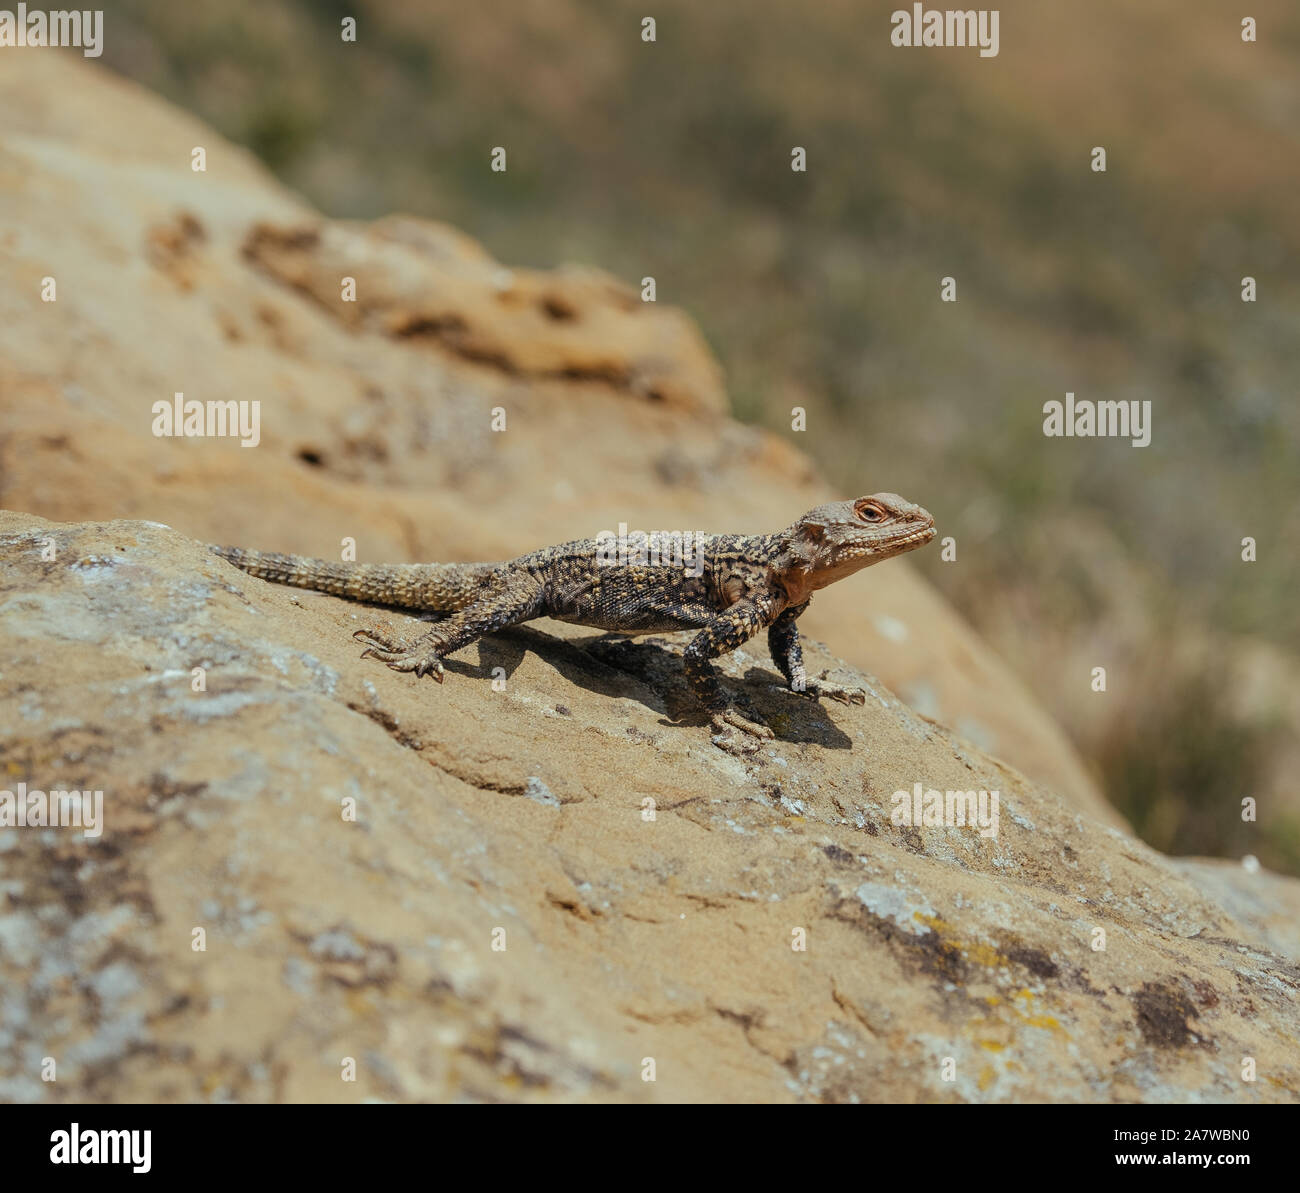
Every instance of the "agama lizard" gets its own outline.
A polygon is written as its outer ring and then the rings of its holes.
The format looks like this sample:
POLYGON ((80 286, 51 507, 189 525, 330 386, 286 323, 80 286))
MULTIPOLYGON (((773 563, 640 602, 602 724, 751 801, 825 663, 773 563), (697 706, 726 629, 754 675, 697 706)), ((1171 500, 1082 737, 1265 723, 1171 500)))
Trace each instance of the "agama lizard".
POLYGON ((543 548, 501 563, 379 565, 344 563, 212 545, 209 549, 254 577, 361 601, 443 615, 433 628, 413 642, 396 640, 374 629, 353 635, 366 646, 361 657, 372 656, 396 670, 444 680, 443 658, 487 634, 540 617, 629 634, 698 630, 684 651, 684 673, 722 740, 734 739, 734 731, 760 739, 774 736, 750 707, 743 710, 724 694, 709 660, 734 650, 766 627, 772 657, 793 692, 862 704, 863 693, 806 677, 796 621, 808 608, 813 593, 870 565, 927 544, 934 536, 934 518, 924 509, 888 492, 814 508, 778 534, 702 536, 700 559, 690 568, 676 562, 609 561, 608 543, 594 538, 543 548))

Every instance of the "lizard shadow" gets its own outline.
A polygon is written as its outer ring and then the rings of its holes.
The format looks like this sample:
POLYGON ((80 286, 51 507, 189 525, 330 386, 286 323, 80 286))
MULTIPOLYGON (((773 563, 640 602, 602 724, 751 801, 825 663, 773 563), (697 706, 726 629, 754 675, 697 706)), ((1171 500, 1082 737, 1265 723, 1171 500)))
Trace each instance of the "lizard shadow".
MULTIPOLYGON (((708 721, 685 679, 680 652, 667 649, 657 640, 604 633, 578 639, 563 639, 529 627, 518 626, 478 639, 479 664, 444 658, 446 670, 478 679, 499 669, 506 679, 514 673, 530 649, 573 685, 603 697, 634 700, 660 716, 661 725, 707 727, 708 721)), ((742 704, 750 703, 775 733, 775 741, 814 744, 831 749, 852 749, 852 740, 836 726, 820 703, 789 691, 776 671, 752 666, 740 681, 724 675, 719 680, 742 704)))
POLYGON ((745 685, 735 690, 754 696, 763 695, 765 699, 753 699, 756 706, 776 735, 776 740, 820 745, 824 748, 850 750, 854 747, 852 740, 830 717, 823 702, 791 691, 780 673, 755 666, 745 671, 745 685))

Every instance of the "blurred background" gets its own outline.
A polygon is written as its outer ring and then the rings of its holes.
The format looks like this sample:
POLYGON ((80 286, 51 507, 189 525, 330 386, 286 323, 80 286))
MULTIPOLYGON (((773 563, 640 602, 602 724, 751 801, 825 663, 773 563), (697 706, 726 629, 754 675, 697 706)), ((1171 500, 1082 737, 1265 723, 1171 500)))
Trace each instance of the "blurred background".
POLYGON ((1075 739, 1105 791, 1149 843, 1174 854, 1257 855, 1267 867, 1300 874, 1300 559, 1298 380, 1300 376, 1300 7, 1291 0, 1253 0, 1246 15, 1216 0, 1091 0, 1065 5, 1002 3, 1000 54, 890 46, 890 2, 523 0, 477 5, 458 0, 227 0, 212 6, 124 0, 110 7, 104 63, 199 114, 331 216, 371 218, 397 211, 448 221, 482 241, 499 260, 522 265, 595 264, 634 284, 654 275, 660 301, 683 306, 699 323, 725 368, 734 412, 796 441, 845 494, 892 489, 928 506, 958 545, 955 564, 924 551, 914 561, 1011 664, 1075 739), (1151 400, 1153 443, 1043 438, 1041 404, 1072 389, 1079 398, 1151 400), (1238 827, 1223 805, 1257 798, 1260 825, 1238 827), (344 16, 358 19, 359 43, 343 44, 337 31, 344 16), (488 154, 506 146, 509 172, 489 172, 488 154), (1241 16, 1257 18, 1259 42, 1242 43, 1241 16), (942 277, 957 279, 958 303, 939 302, 942 277), (791 407, 808 409, 807 432, 790 432, 791 407), (791 147, 807 149, 807 173, 790 171, 791 147), (1241 562, 1241 538, 1258 540, 1258 562, 1241 562), (1259 302, 1240 301, 1245 275, 1257 278, 1259 302), (1106 147, 1107 173, 1090 170, 1092 146, 1106 147), (1107 692, 1092 692, 1091 668, 1107 668, 1107 692), (657 18, 657 42, 640 40, 645 15, 657 18))

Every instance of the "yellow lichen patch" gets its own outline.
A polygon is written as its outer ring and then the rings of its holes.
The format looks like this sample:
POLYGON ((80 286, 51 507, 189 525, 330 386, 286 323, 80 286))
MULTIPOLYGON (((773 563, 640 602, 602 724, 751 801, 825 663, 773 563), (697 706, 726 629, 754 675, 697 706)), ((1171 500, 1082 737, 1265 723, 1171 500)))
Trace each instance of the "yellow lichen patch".
POLYGON ((1027 1026, 1042 1028, 1066 1035, 1064 1029, 1055 1017, 1039 1013, 1032 1013, 1032 1005, 1036 997, 1034 993, 1026 989, 1022 989, 1013 996, 1015 1000, 1024 1001, 1024 1008, 1020 1009, 1012 1005, 1010 1009, 1013 1016, 1021 1023, 1027 1026))
POLYGON ((916 911, 913 918, 928 927, 944 939, 945 946, 960 953, 968 962, 987 968, 1004 968, 1010 965, 1010 960, 995 947, 983 942, 966 943, 956 938, 952 925, 937 916, 916 911))
POLYGON ((377 1006, 377 1001, 371 991, 362 989, 348 989, 344 1000, 351 1014, 358 1017, 366 1017, 374 1014, 377 1006))
POLYGON ((991 1065, 985 1065, 980 1072, 977 1083, 980 1090, 985 1091, 991 1086, 996 1079, 996 1074, 991 1065))
POLYGON ((962 949, 965 956, 973 963, 989 968, 1005 967, 1010 964, 1009 959, 992 946, 980 942, 976 942, 970 945, 957 945, 962 949))
MULTIPOLYGON (((1033 1005, 1037 995, 1026 989, 1018 990, 1009 1000, 996 995, 986 995, 983 1000, 991 1012, 986 1018, 968 1024, 966 1031, 979 1047, 991 1052, 1001 1052, 1012 1045, 989 1037, 979 1038, 981 1032, 1005 1033, 1008 1028, 1013 1029, 1017 1026, 1032 1027, 1055 1032, 1068 1039, 1068 1034, 1057 1018, 1037 1010, 1033 1005), (996 1007, 1005 1007, 1005 1013, 1000 1015, 992 1012, 996 1007)), ((1015 1062, 1007 1061, 1007 1068, 1012 1068, 1015 1062)))
POLYGON ((926 925, 940 935, 952 935, 953 930, 951 925, 936 915, 928 915, 918 910, 914 914, 914 919, 926 925))

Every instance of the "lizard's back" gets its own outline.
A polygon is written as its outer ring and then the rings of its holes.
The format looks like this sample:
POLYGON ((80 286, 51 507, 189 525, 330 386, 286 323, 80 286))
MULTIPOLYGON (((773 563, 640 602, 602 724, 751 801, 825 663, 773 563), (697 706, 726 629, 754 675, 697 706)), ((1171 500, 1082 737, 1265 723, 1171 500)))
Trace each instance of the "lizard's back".
POLYGON ((579 540, 532 552, 511 562, 509 566, 527 571, 542 585, 543 613, 557 620, 628 634, 660 632, 700 628, 763 579, 765 569, 753 538, 735 535, 685 536, 653 531, 642 551, 638 539, 629 540, 623 553, 617 540, 579 540))

